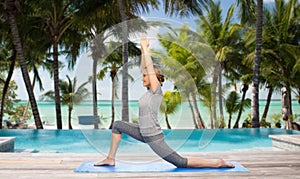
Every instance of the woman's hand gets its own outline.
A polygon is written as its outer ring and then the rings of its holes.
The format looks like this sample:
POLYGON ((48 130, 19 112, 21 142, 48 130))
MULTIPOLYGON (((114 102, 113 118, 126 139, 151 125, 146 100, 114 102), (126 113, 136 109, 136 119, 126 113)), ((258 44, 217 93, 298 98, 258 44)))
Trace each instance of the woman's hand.
POLYGON ((146 35, 142 35, 140 42, 141 47, 143 51, 148 50, 149 44, 150 44, 149 39, 148 41, 146 35))

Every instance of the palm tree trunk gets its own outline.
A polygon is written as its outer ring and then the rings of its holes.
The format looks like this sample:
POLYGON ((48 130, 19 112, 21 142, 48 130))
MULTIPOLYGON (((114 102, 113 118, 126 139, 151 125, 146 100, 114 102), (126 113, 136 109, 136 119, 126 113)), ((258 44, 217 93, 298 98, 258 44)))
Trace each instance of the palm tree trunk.
MULTIPOLYGON (((30 101, 27 101, 23 115, 22 122, 20 123, 24 122, 24 124, 27 119, 27 116, 30 103, 30 101)), ((32 85, 33 89, 34 89, 37 76, 36 75, 35 73, 34 75, 32 85)))
MULTIPOLYGON (((19 125, 19 128, 21 128, 21 130, 26 122, 28 113, 28 111, 30 103, 30 101, 27 101, 26 105, 24 110, 22 119, 19 125)), ((33 89, 34 89, 37 76, 38 75, 34 74, 32 85, 33 89)))
POLYGON ((193 122, 195 129, 199 129, 199 127, 196 120, 194 110, 191 102, 189 98, 188 99, 189 107, 190 107, 192 115, 193 122))
POLYGON ((123 65, 122 76, 122 120, 125 121, 129 121, 129 116, 128 97, 128 70, 127 66, 128 60, 128 42, 127 44, 128 39, 128 35, 127 18, 125 11, 124 5, 122 0, 118 0, 118 3, 121 16, 122 20, 122 61, 123 65))
POLYGON ((192 94, 192 99, 193 101, 196 114, 196 118, 198 122, 198 124, 201 129, 206 127, 205 126, 205 125, 202 118, 200 114, 200 112, 198 108, 197 102, 195 94, 192 94))
POLYGON ((230 113, 229 115, 228 128, 229 130, 231 127, 231 123, 232 115, 230 113))
POLYGON ((263 0, 258 0, 257 3, 257 9, 256 28, 256 42, 255 55, 253 75, 252 84, 252 105, 251 103, 252 108, 251 112, 252 124, 252 128, 258 128, 260 127, 259 118, 259 85, 260 65, 261 58, 262 40, 262 20, 263 22, 262 16, 263 0))
POLYGON ((212 94, 211 96, 212 100, 211 98, 212 102, 212 111, 214 123, 215 128, 219 128, 219 127, 217 123, 217 114, 216 99, 216 83, 217 85, 218 76, 216 72, 217 72, 217 67, 214 72, 213 79, 211 86, 211 94, 212 94))
POLYGON ((72 116, 72 111, 73 109, 72 104, 69 104, 68 117, 68 123, 69 129, 73 129, 72 126, 71 122, 72 116))
POLYGON ((25 60, 21 42, 19 35, 16 19, 13 13, 12 12, 8 12, 9 17, 9 21, 13 38, 13 42, 15 46, 17 53, 18 56, 23 78, 24 80, 28 95, 30 100, 35 123, 37 129, 43 129, 43 126, 40 117, 37 105, 30 80, 26 63, 26 60, 25 60))
POLYGON ((55 97, 56 115, 57 129, 62 129, 62 123, 61 110, 61 106, 59 84, 59 78, 58 55, 58 43, 56 37, 54 37, 53 51, 54 59, 53 63, 54 77, 54 87, 55 97))
POLYGON ((209 106, 210 120, 211 125, 211 129, 214 129, 214 122, 213 117, 212 114, 213 116, 212 112, 212 108, 213 107, 209 106))
POLYGON ((220 118, 221 124, 220 128, 224 128, 225 126, 222 125, 225 124, 224 121, 223 105, 222 87, 222 71, 221 66, 219 70, 218 87, 218 94, 219 104, 220 118))
POLYGON ((7 93, 9 86, 9 84, 11 80, 13 73, 15 65, 16 59, 17 54, 15 48, 13 51, 13 54, 11 58, 11 62, 7 77, 2 91, 1 103, 0 118, 0 129, 2 129, 2 124, 4 111, 5 97, 7 93))
POLYGON ((168 116, 165 112, 165 119, 167 127, 167 129, 171 129, 171 127, 168 120, 168 116))
POLYGON ((267 97, 266 105, 262 116, 261 120, 264 119, 268 118, 267 117, 268 112, 271 101, 272 96, 273 92, 273 87, 271 86, 270 85, 269 90, 267 97))
POLYGON ((247 84, 243 84, 243 90, 242 88, 243 96, 242 94, 241 104, 240 106, 238 115, 235 123, 233 128, 239 128, 239 123, 241 115, 243 110, 245 98, 246 97, 246 93, 248 89, 249 88, 247 84))
POLYGON ((296 96, 298 99, 298 104, 300 104, 300 88, 298 88, 297 93, 298 91, 298 95, 296 96))
POLYGON ((93 109, 94 125, 94 129, 99 129, 98 122, 98 112, 97 105, 98 107, 97 102, 97 86, 96 82, 97 76, 96 78, 97 68, 97 60, 98 62, 97 58, 93 58, 93 67, 92 71, 93 75, 92 80, 92 85, 93 101, 93 109))

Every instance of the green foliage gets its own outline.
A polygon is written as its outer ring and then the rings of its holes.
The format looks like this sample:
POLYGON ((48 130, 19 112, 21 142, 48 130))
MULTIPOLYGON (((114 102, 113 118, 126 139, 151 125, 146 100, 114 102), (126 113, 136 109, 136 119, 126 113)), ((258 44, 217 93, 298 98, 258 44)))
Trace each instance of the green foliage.
POLYGON ((166 122, 167 124, 167 128, 170 129, 171 129, 171 127, 168 120, 168 115, 171 114, 175 113, 178 107, 178 106, 181 102, 181 97, 179 92, 166 91, 163 95, 162 104, 161 102, 160 109, 159 107, 160 112, 164 113, 166 122))
POLYGON ((240 96, 234 91, 232 91, 228 96, 226 100, 225 101, 225 107, 227 112, 231 115, 234 113, 238 112, 238 111, 240 107, 240 102, 239 104, 240 98, 240 96))
MULTIPOLYGON (((67 81, 64 81, 60 80, 59 87, 60 85, 61 99, 61 103, 65 105, 73 106, 73 104, 78 104, 88 97, 89 96, 89 92, 88 91, 85 87, 86 86, 88 82, 86 82, 82 84, 78 87, 76 87, 77 81, 75 77, 73 80, 70 79, 68 75, 67 76, 67 81)), ((50 91, 52 90, 45 92, 40 98, 40 100, 45 101, 54 101, 55 99, 54 91, 50 91)))
POLYGON ((274 126, 277 128, 281 128, 281 120, 276 119, 278 120, 274 120, 274 126))
POLYGON ((176 112, 178 106, 181 102, 180 93, 178 92, 165 91, 163 95, 163 99, 160 107, 160 111, 165 114, 172 114, 176 112))
POLYGON ((274 114, 270 116, 272 117, 271 118, 274 124, 274 127, 281 128, 282 114, 274 114))
POLYGON ((229 123, 228 128, 230 128, 231 124, 230 125, 232 115, 236 113, 241 109, 243 112, 245 108, 249 108, 251 104, 251 100, 249 99, 248 98, 243 101, 240 100, 240 96, 239 95, 236 91, 232 91, 228 96, 226 100, 225 101, 225 107, 226 111, 229 115, 229 123), (242 110, 241 108, 242 106, 242 110))
MULTIPOLYGON (((14 111, 7 111, 8 116, 9 114, 8 120, 12 122, 15 122, 21 120, 21 119, 23 116, 24 110, 25 112, 26 106, 24 105, 16 105, 18 106, 14 107, 14 111)), ((32 115, 32 111, 28 110, 27 115, 27 119, 26 117, 27 121, 29 119, 31 119, 32 115)))
POLYGON ((264 119, 263 117, 262 120, 260 122, 260 127, 269 128, 267 127, 271 128, 271 123, 266 121, 265 117, 264 119))
MULTIPOLYGON (((23 113, 25 108, 25 105, 14 105, 19 102, 21 101, 17 98, 16 90, 18 89, 17 83, 16 85, 15 81, 11 81, 6 95, 5 97, 4 110, 4 117, 7 117, 7 120, 14 122, 21 119, 23 117, 23 113)), ((0 94, 2 97, 2 92, 4 84, 2 83, 0 83, 0 94)), ((29 111, 27 120, 28 118, 29 120, 32 115, 31 111, 30 113, 29 111)), ((0 73, 0 78, 4 79, 3 78, 3 75, 1 74, 0 73)))
POLYGON ((154 53, 162 58, 161 62, 164 66, 163 71, 173 82, 177 89, 187 94, 197 92, 197 86, 201 87, 205 80, 204 78, 206 74, 203 64, 202 60, 207 62, 210 58, 211 54, 211 48, 202 42, 202 38, 198 35, 193 34, 189 27, 185 25, 178 29, 177 29, 176 33, 170 33, 158 36, 160 44, 163 46, 165 53, 156 52, 154 53), (203 59, 204 56, 208 58, 203 59))
POLYGON ((242 125, 242 128, 252 128, 252 123, 251 120, 252 122, 251 115, 250 113, 249 113, 244 121, 242 125))
POLYGON ((216 126, 218 126, 218 128, 225 128, 226 124, 225 120, 223 120, 217 119, 216 122, 216 126))
MULTIPOLYGON (((77 82, 76 77, 75 77, 72 81, 68 75, 66 76, 68 80, 64 81, 60 80, 59 86, 61 95, 60 94, 61 99, 61 103, 64 105, 68 105, 69 114, 68 117, 69 125, 69 129, 72 129, 71 121, 72 115, 73 106, 74 104, 78 104, 88 97, 89 95, 88 89, 85 88, 85 84, 86 86, 88 82, 86 82, 82 84, 78 87, 76 87, 77 82)), ((41 99, 50 99, 54 100, 55 96, 53 91, 49 91, 42 95, 41 99)))

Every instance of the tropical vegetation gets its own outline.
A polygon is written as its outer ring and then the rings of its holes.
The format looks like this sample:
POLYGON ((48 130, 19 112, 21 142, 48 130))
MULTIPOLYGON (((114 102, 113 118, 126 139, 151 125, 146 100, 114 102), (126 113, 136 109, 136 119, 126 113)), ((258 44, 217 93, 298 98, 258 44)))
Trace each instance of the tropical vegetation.
MULTIPOLYGON (((72 112, 74 108, 74 104, 78 104, 84 100, 90 95, 87 88, 85 86, 89 83, 87 82, 86 82, 82 84, 77 88, 77 81, 76 76, 72 81, 68 75, 67 76, 67 80, 65 81, 60 80, 59 86, 61 97, 60 101, 61 101, 63 105, 68 105, 68 127, 69 129, 73 129, 71 121, 72 117, 72 112)), ((41 100, 45 101, 54 100, 55 100, 55 92, 51 90, 46 92, 46 93, 42 95, 41 100)))
MULTIPOLYGON (((60 70, 66 66, 70 71, 74 71, 74 67, 82 51, 90 48, 93 62, 92 68, 92 88, 94 128, 98 129, 97 81, 109 74, 112 81, 111 93, 112 105, 112 114, 111 129, 114 119, 114 104, 119 68, 122 75, 121 89, 122 113, 122 120, 129 121, 128 107, 128 80, 130 76, 128 72, 129 65, 135 60, 134 65, 138 65, 139 59, 140 52, 136 45, 130 41, 135 34, 146 33, 153 25, 162 27, 162 22, 148 23, 141 17, 152 10, 163 8, 163 12, 169 16, 186 17, 194 17, 197 28, 195 32, 186 24, 181 27, 172 28, 172 23, 165 26, 168 30, 159 34, 157 37, 161 50, 152 50, 153 56, 158 58, 167 78, 173 85, 172 93, 166 92, 161 109, 165 116, 167 127, 171 129, 168 116, 176 111, 176 107, 179 102, 187 102, 192 115, 192 120, 195 128, 238 128, 241 120, 244 120, 243 127, 269 127, 268 118, 269 106, 274 93, 281 93, 281 88, 286 87, 288 96, 288 113, 292 116, 288 119, 291 123, 296 115, 292 107, 292 98, 293 94, 300 102, 300 5, 298 0, 275 0, 272 6, 266 6, 262 0, 236 0, 224 14, 219 1, 214 0, 190 0, 186 1, 170 0, 104 0, 100 1, 88 0, 0 0, 0 51, 0 89, 1 100, 0 113, 0 130, 5 120, 26 122, 27 118, 32 115, 36 129, 44 129, 34 90, 37 86, 43 91, 43 83, 38 69, 44 69, 48 71, 53 81, 53 89, 50 96, 55 103, 56 123, 57 129, 62 129, 61 105, 67 104, 69 108, 68 127, 72 129, 71 118, 73 105, 86 97, 88 93, 85 86, 88 82, 77 88, 75 76, 73 82, 68 76, 66 82, 60 81, 60 70), (15 92, 18 88, 13 80, 13 74, 17 70, 21 70, 28 97, 28 107, 16 107, 18 100, 15 92), (264 111, 260 119, 259 102, 259 90, 264 88, 268 90, 264 111), (240 119, 244 109, 249 106, 251 100, 251 115, 245 119, 240 119), (207 108, 210 115, 205 117, 199 107, 199 102, 207 108), (252 99, 247 99, 245 94, 251 89, 252 99), (232 126, 232 116, 237 113, 237 118, 232 126), (205 124, 204 118, 209 118, 210 124, 205 124), (229 119, 225 119, 224 110, 228 113, 229 119), (11 115, 15 113, 24 115, 11 115), (114 42, 113 48, 109 47, 114 42), (238 94, 239 89, 242 95, 238 94), (30 108, 31 112, 27 113, 30 108)), ((276 126, 281 126, 280 122, 276 119, 276 126)))
POLYGON ((165 114, 165 118, 167 129, 171 129, 171 126, 168 119, 168 115, 175 113, 178 107, 181 102, 180 93, 178 92, 166 91, 165 93, 164 91, 162 103, 160 107, 160 111, 165 114))

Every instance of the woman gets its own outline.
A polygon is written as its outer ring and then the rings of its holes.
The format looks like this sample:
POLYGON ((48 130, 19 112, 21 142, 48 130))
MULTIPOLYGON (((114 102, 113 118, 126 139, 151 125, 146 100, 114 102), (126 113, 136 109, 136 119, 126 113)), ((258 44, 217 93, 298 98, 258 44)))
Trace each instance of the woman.
POLYGON ((113 126, 110 150, 108 156, 103 160, 93 165, 96 166, 115 166, 115 160, 116 152, 122 137, 122 133, 125 133, 130 136, 140 141, 148 144, 155 153, 165 160, 171 163, 179 168, 215 168, 234 167, 234 165, 226 162, 222 159, 220 159, 215 162, 210 161, 197 158, 185 158, 181 156, 169 147, 165 142, 163 133, 158 123, 157 118, 159 107, 161 103, 162 99, 162 91, 161 87, 164 80, 164 78, 159 67, 153 65, 152 59, 150 55, 148 50, 149 42, 146 38, 146 36, 142 36, 141 39, 142 61, 141 63, 143 76, 142 81, 143 81, 143 85, 147 88, 147 92, 139 99, 139 125, 135 124, 124 121, 115 121, 113 126))

